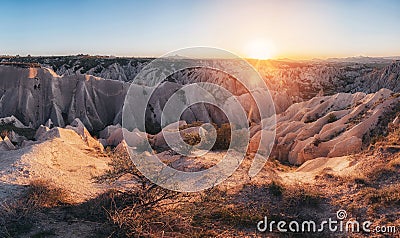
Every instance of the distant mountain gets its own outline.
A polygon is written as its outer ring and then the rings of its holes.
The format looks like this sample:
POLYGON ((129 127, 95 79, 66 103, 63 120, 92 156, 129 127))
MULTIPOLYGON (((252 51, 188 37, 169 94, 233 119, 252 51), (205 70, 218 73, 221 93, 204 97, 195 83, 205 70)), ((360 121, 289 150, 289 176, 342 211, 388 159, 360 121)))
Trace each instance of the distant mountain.
POLYGON ((324 61, 331 62, 342 62, 361 63, 365 63, 363 64, 370 63, 387 63, 396 60, 400 60, 400 56, 386 57, 375 57, 361 56, 357 56, 355 57, 337 58, 329 58, 324 61))

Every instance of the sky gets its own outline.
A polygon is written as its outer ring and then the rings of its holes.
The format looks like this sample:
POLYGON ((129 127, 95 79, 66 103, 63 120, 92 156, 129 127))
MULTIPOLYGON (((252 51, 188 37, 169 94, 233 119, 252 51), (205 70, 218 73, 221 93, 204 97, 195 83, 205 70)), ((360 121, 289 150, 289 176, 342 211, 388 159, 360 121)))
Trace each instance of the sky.
POLYGON ((400 1, 396 0, 230 0, 150 0, 136 1, 120 0, 116 1, 92 0, 49 1, 45 0, 0 0, 0 55, 70 55, 79 54, 127 56, 158 56, 181 48, 195 46, 207 46, 225 49, 243 57, 266 58, 286 58, 301 59, 358 56, 400 56, 400 1))

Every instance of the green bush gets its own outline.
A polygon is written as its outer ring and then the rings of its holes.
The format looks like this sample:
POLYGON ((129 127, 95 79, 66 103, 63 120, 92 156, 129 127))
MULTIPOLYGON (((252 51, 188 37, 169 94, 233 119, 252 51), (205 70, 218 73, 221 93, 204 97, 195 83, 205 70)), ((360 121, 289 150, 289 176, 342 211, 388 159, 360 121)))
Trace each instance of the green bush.
POLYGON ((183 138, 184 142, 188 144, 189 145, 193 146, 197 145, 201 142, 201 138, 199 134, 197 133, 193 133, 194 132, 190 133, 185 133, 183 136, 183 138))
MULTIPOLYGON (((188 145, 195 146, 199 148, 209 148, 213 142, 212 138, 215 138, 215 142, 213 146, 212 145, 212 150, 227 150, 231 145, 231 148, 245 148, 248 142, 248 136, 246 131, 239 130, 235 130, 236 128, 229 123, 225 123, 220 126, 214 123, 210 123, 215 129, 216 135, 212 133, 206 127, 205 129, 209 132, 203 137, 198 133, 187 133, 183 135, 183 139, 188 145), (231 141, 231 137, 235 138, 234 142, 231 141)), ((197 121, 180 127, 178 129, 182 130, 193 127, 201 127, 204 123, 200 121, 197 121)))
POLYGON ((229 147, 231 140, 231 125, 228 123, 223 123, 220 128, 216 128, 217 132, 217 135, 215 143, 213 147, 214 150, 227 150, 229 147))

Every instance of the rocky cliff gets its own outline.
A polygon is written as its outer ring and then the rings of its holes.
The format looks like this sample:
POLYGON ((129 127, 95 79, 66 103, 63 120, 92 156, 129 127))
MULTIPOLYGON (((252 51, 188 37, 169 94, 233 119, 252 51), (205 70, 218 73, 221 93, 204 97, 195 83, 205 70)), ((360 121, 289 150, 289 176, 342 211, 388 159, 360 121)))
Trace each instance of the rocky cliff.
MULTIPOLYGON (((300 62, 285 64, 281 62, 273 65, 262 65, 260 72, 269 84, 277 113, 276 140, 272 155, 280 160, 296 164, 301 164, 308 160, 320 157, 332 157, 344 155, 358 151, 367 146, 378 135, 385 134, 390 121, 399 114, 400 68, 400 60, 388 64, 372 65, 356 63, 343 63, 300 62)), ((64 127, 78 118, 89 131, 100 131, 110 125, 120 124, 122 119, 122 110, 126 94, 131 84, 127 74, 117 70, 118 64, 101 67, 119 75, 120 80, 111 80, 89 75, 72 72, 60 76, 51 69, 42 66, 22 63, 12 64, 5 62, 0 67, 0 118, 14 116, 26 126, 37 128, 42 124, 64 127)), ((254 109, 252 95, 263 93, 246 90, 235 78, 217 70, 198 70, 186 69, 171 74, 161 83, 150 99, 146 112, 146 126, 150 133, 155 134, 161 130, 161 113, 168 99, 183 86, 196 82, 206 82, 215 83, 228 89, 236 96, 250 117, 252 137, 256 138, 267 129, 261 129, 260 123, 261 119, 254 109)), ((191 106, 180 118, 188 123, 197 121, 221 123, 226 122, 226 117, 214 107, 202 103, 191 106)), ((140 92, 144 94, 150 92, 149 87, 136 82, 140 92)), ((150 71, 145 73, 151 82, 154 72, 150 71)), ((240 67, 233 60, 230 65, 240 71, 240 67)), ((182 95, 182 101, 189 101, 190 95, 182 95)), ((148 61, 142 61, 144 66, 148 61)), ((230 101, 228 96, 225 101, 230 101)))
MULTIPOLYGON (((375 92, 383 88, 388 88, 397 93, 400 89, 399 77, 400 67, 400 61, 395 59, 362 57, 352 57, 354 58, 303 61, 281 60, 268 60, 264 61, 248 60, 259 72, 272 91, 281 93, 280 97, 285 96, 290 104, 304 100, 308 100, 317 95, 332 95, 341 92, 351 93, 360 92, 370 93, 375 92)), ((0 61, 4 63, 10 62, 37 63, 43 66, 51 69, 59 75, 68 76, 87 74, 106 79, 128 82, 132 82, 136 76, 153 58, 128 58, 106 57, 81 55, 79 56, 41 57, 0 57, 0 61)), ((193 81, 204 81, 203 77, 208 75, 193 74, 190 70, 184 70, 178 74, 176 80, 188 82, 193 81)), ((230 64, 237 69, 241 68, 240 61, 231 60, 230 64)), ((210 64, 218 66, 219 62, 209 60, 210 64)), ((277 111, 286 109, 288 107, 280 108, 278 106, 277 111)), ((218 78, 217 74, 212 77, 218 78)))
POLYGON ((89 130, 99 130, 110 124, 117 123, 121 120, 121 112, 124 98, 129 84, 117 81, 100 79, 96 77, 87 75, 59 76, 55 74, 52 70, 43 68, 25 68, 10 66, 0 66, 0 117, 15 116, 23 123, 32 127, 37 127, 50 119, 57 126, 64 126, 72 122, 74 118, 80 118, 89 130))

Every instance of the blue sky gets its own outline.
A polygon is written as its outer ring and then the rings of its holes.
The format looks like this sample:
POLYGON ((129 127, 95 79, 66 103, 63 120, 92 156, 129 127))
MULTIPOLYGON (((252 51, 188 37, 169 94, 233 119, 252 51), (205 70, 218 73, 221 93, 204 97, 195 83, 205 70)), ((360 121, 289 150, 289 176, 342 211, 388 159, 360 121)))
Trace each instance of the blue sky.
POLYGON ((41 0, 33 1, 0 1, 0 54, 65 55, 81 53, 126 56, 158 56, 183 47, 198 46, 210 46, 222 48, 243 56, 249 56, 248 48, 255 41, 262 42, 254 50, 267 51, 270 56, 275 58, 288 57, 292 58, 339 57, 362 55, 375 56, 385 56, 400 55, 400 1, 392 0, 290 0, 286 1, 262 0, 207 0, 189 1, 180 0, 116 1, 94 0, 47 1, 41 0))

